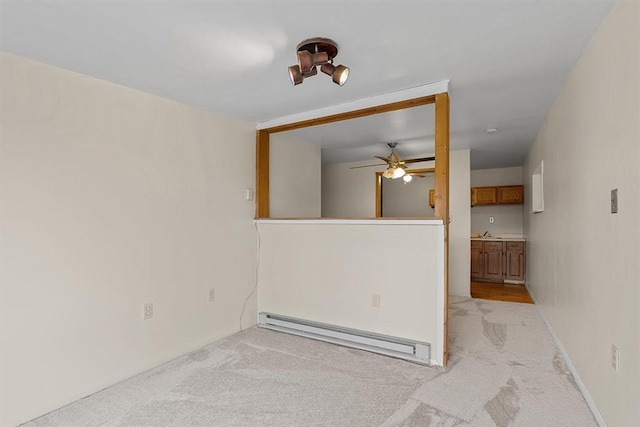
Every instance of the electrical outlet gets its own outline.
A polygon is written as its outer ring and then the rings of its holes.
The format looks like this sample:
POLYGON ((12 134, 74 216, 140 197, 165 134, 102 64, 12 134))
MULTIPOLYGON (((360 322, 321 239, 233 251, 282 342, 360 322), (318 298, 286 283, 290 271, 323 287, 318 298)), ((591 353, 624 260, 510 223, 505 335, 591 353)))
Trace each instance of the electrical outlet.
POLYGON ((611 213, 613 214, 618 213, 618 189, 612 189, 611 192, 611 213))
POLYGON ((611 365, 613 369, 617 372, 619 372, 620 368, 619 363, 620 362, 619 357, 619 352, 618 348, 614 345, 612 345, 611 348, 611 365))
POLYGON ((144 305, 143 317, 145 320, 153 317, 153 303, 149 303, 144 305))
POLYGON ((489 223, 493 224, 495 219, 494 220, 494 216, 489 216, 489 223))
POLYGON ((245 192, 245 200, 248 201, 253 201, 254 199, 255 194, 253 189, 246 189, 245 192))
POLYGON ((380 295, 376 293, 373 293, 371 299, 371 306, 374 308, 380 308, 380 295))
POLYGON ((209 302, 214 302, 216 297, 215 288, 211 288, 210 290, 209 288, 209 302))

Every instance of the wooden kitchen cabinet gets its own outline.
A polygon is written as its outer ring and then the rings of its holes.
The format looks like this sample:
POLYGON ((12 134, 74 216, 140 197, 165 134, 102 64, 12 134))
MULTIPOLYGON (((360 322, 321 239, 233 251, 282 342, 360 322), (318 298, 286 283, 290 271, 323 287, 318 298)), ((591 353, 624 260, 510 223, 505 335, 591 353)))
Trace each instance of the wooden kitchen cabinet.
POLYGON ((473 240, 471 242, 471 280, 503 282, 505 281, 522 282, 525 280, 525 243, 518 241, 473 240))
POLYGON ((514 186, 507 186, 497 187, 497 204, 524 204, 524 190, 522 185, 516 185, 514 186))
POLYGON ((522 185, 514 185, 512 186, 477 187, 471 188, 471 206, 518 204, 524 204, 524 189, 522 185))
POLYGON ((505 247, 505 261, 504 270, 505 280, 520 281, 524 281, 525 277, 525 246, 524 242, 504 242, 505 247))
POLYGON ((484 261, 483 257, 484 253, 483 248, 483 242, 479 241, 471 240, 471 278, 480 278, 484 277, 484 261))
POLYGON ((503 280, 503 242, 484 241, 484 246, 484 278, 493 281, 499 281, 503 280))
POLYGON ((493 205, 497 204, 497 193, 498 195, 497 187, 472 187, 471 190, 471 206, 482 205, 493 205))
MULTIPOLYGON (((471 206, 483 206, 497 205, 520 204, 524 204, 524 187, 521 185, 514 185, 512 186, 482 187, 475 187, 471 188, 471 206)), ((429 189, 429 205, 434 208, 435 205, 435 189, 429 189)))

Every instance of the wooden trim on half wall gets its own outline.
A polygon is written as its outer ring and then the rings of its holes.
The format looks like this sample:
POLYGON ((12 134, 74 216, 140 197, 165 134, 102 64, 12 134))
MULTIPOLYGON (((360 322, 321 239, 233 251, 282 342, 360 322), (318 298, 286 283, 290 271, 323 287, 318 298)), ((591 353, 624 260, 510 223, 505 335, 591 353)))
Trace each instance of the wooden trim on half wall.
POLYGON ((448 296, 449 290, 448 274, 449 264, 448 260, 449 254, 449 224, 450 220, 449 209, 449 155, 450 151, 449 146, 449 111, 450 109, 448 93, 436 94, 435 114, 435 216, 443 219, 445 240, 444 245, 444 283, 445 287, 444 292, 444 349, 443 362, 446 366, 448 359, 448 296))

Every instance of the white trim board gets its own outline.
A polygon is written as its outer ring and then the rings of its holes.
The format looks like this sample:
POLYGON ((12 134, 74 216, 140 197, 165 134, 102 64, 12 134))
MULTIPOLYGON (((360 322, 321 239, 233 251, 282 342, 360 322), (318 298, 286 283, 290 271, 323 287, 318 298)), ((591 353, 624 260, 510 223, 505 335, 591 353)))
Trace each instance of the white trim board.
POLYGON ((442 80, 444 81, 435 82, 424 85, 371 97, 309 111, 274 119, 256 123, 256 130, 260 130, 319 118, 387 104, 448 92, 449 86, 449 80, 442 80))
POLYGON ((597 422, 600 427, 608 427, 608 425, 601 414, 591 396, 586 386, 579 375, 575 367, 571 361, 563 345, 546 317, 528 284, 525 284, 526 289, 533 300, 536 308, 538 312, 541 316, 551 335, 557 346, 561 352, 582 394, 597 422))

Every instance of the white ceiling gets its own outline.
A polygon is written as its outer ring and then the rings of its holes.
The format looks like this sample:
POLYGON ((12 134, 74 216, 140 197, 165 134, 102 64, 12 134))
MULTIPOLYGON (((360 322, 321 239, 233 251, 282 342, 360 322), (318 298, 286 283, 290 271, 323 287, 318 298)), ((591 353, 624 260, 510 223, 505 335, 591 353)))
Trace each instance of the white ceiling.
MULTIPOLYGON (((482 1, 356 1, 110 1, 2 1, 0 13, 0 49, 6 51, 245 120, 258 122, 422 85, 450 78, 452 150, 470 148, 473 169, 521 165, 567 74, 610 9, 612 1, 482 1), (343 88, 332 83, 327 75, 318 75, 293 88, 286 71, 295 61, 295 47, 301 40, 316 36, 331 37, 341 45, 336 61, 351 67, 350 79, 343 88), (498 127, 499 133, 486 134, 486 127, 498 127)), ((382 146, 392 139, 407 147, 406 155, 426 151, 422 145, 409 150, 411 141, 432 139, 433 125, 427 131, 421 113, 411 111, 385 117, 379 116, 363 125, 345 123, 305 131, 304 137, 331 146, 382 146)), ((374 151, 342 148, 343 156, 324 149, 327 157, 352 160, 370 157, 374 151)))

